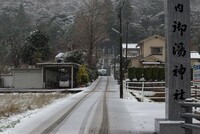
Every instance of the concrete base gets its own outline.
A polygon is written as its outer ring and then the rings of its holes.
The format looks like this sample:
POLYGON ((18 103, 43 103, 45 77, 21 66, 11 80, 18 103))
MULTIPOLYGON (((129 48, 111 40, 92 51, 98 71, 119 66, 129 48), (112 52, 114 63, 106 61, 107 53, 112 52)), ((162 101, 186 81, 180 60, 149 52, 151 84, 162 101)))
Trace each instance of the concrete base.
MULTIPOLYGON (((155 134, 185 134, 185 129, 180 126, 181 123, 183 123, 183 121, 169 121, 165 119, 155 119, 155 134)), ((193 134, 198 134, 200 133, 196 131, 198 130, 193 130, 193 134)))

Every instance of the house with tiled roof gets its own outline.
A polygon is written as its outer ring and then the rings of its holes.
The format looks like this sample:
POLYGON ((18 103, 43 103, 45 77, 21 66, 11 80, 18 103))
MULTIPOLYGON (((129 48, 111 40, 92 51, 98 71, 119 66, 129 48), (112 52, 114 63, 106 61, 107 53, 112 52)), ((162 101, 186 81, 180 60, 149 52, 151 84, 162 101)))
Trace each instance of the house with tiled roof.
POLYGON ((148 67, 153 66, 160 67, 158 66, 163 67, 165 64, 165 42, 164 38, 158 35, 154 35, 150 37, 140 41, 137 45, 138 48, 140 48, 138 56, 131 59, 131 61, 130 66, 139 67, 148 67))
MULTIPOLYGON (((138 54, 136 54, 137 56, 131 58, 131 63, 128 65, 131 67, 164 67, 166 62, 165 55, 166 57, 165 44, 165 38, 159 35, 154 35, 152 36, 147 38, 143 40, 139 41, 136 47, 139 48, 138 54)), ((190 55, 191 59, 191 65, 192 65, 196 62, 200 62, 200 54, 196 51, 191 51, 190 55)))

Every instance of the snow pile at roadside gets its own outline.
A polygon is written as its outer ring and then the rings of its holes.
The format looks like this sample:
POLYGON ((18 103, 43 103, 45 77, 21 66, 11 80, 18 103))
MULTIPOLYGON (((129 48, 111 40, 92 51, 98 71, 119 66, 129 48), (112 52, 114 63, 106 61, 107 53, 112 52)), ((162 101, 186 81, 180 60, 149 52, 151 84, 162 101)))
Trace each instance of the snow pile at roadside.
POLYGON ((124 95, 124 99, 133 100, 134 102, 138 102, 136 98, 129 92, 128 93, 125 89, 123 93, 124 93, 123 97, 124 95))
POLYGON ((141 92, 143 91, 129 90, 125 89, 124 92, 124 98, 127 99, 132 99, 137 101, 137 99, 135 98, 137 98, 143 102, 152 102, 152 100, 151 100, 147 97, 144 96, 152 96, 156 94, 152 91, 144 91, 144 93, 141 92), (134 95, 134 96, 131 94, 132 92, 134 95))
POLYGON ((20 120, 33 114, 38 112, 39 111, 43 109, 41 108, 42 109, 37 109, 24 112, 25 113, 15 114, 7 118, 0 119, 0 132, 2 132, 9 128, 13 128, 16 124, 20 122, 20 120))

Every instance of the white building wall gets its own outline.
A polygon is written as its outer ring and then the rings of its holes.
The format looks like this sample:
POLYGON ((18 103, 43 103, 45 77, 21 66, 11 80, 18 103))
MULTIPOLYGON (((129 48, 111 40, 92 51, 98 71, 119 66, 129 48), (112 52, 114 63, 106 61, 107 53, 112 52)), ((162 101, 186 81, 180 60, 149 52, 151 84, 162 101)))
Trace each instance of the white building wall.
POLYGON ((42 88, 43 83, 42 80, 42 70, 40 69, 16 69, 14 70, 13 71, 13 82, 14 88, 42 88))
POLYGON ((8 88, 12 88, 13 86, 13 76, 11 75, 2 75, 1 77, 3 81, 3 87, 8 88))

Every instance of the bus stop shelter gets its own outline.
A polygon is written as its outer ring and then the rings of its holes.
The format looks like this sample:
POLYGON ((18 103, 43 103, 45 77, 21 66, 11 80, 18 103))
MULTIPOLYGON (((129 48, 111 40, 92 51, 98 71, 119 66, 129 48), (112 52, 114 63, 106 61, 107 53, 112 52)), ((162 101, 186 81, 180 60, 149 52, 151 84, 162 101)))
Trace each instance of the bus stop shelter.
POLYGON ((55 88, 66 87, 60 84, 63 82, 69 83, 68 84, 68 86, 66 85, 68 87, 72 88, 76 86, 76 74, 80 65, 80 64, 70 62, 68 63, 37 63, 37 67, 42 68, 42 74, 43 88, 55 88))

